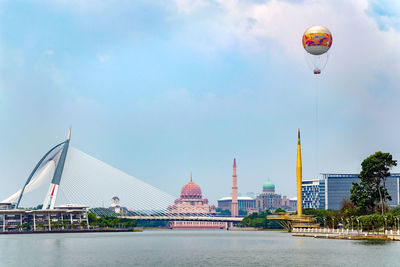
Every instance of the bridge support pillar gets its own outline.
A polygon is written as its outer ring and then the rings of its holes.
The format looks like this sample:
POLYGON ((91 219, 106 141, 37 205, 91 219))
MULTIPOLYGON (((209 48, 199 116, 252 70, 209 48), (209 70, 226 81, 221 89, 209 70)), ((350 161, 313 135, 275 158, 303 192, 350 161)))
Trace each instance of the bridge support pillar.
POLYGON ((33 214, 33 223, 34 231, 36 231, 36 217, 34 212, 33 214))
POLYGON ((90 228, 88 217, 88 213, 86 210, 86 219, 87 229, 91 229, 90 228))

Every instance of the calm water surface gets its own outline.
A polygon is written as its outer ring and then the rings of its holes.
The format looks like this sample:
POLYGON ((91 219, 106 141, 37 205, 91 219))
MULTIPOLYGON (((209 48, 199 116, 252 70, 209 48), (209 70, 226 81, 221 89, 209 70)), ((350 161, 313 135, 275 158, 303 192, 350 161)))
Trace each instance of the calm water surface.
POLYGON ((0 266, 7 266, 152 266, 300 266, 400 266, 400 242, 381 242, 342 240, 331 240, 300 237, 293 237, 289 234, 280 232, 248 232, 215 230, 217 231, 186 231, 161 230, 157 231, 145 231, 141 233, 96 233, 21 235, 0 235, 0 266))

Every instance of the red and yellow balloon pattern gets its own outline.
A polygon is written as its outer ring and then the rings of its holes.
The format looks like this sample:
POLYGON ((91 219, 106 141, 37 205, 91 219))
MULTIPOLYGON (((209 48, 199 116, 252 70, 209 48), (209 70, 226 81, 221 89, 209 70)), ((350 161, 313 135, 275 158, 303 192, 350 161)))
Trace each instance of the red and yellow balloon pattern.
POLYGON ((325 46, 329 48, 331 47, 332 43, 332 38, 331 34, 327 33, 304 33, 302 41, 304 49, 305 48, 312 46, 325 46))

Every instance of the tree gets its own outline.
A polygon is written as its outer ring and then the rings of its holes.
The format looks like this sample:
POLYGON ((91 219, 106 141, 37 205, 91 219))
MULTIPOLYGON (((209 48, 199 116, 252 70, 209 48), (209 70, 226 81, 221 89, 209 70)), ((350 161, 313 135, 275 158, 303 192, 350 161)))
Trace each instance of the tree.
POLYGON ((62 228, 65 229, 67 225, 68 220, 66 219, 62 219, 64 220, 60 220, 62 228))
POLYGON ((371 185, 362 182, 360 183, 353 183, 353 186, 350 191, 350 201, 356 205, 358 209, 358 213, 363 214, 369 214, 374 213, 376 202, 379 201, 379 195, 378 197, 376 190, 375 192, 371 186, 371 185))
POLYGON ((88 218, 90 225, 97 225, 98 221, 98 220, 97 216, 93 213, 89 212, 88 214, 88 218))
MULTIPOLYGON (((315 217, 316 221, 322 225, 324 224, 324 218, 326 221, 328 217, 331 221, 331 219, 333 216, 334 212, 330 210, 313 209, 309 208, 305 208, 304 210, 303 208, 303 214, 306 215, 312 215, 315 217)), ((325 220, 325 223, 329 224, 329 220, 327 223, 325 220)))
POLYGON ((51 226, 52 230, 60 228, 58 227, 60 226, 58 222, 56 222, 52 221, 51 224, 51 226))
POLYGON ((38 228, 41 229, 45 228, 44 227, 44 223, 43 222, 39 222, 38 224, 38 228))
POLYGON ((400 215, 400 206, 397 206, 395 207, 391 210, 392 214, 396 216, 400 215))
POLYGON ((276 213, 284 213, 287 212, 283 209, 279 207, 273 212, 276 213))
POLYGON ((264 211, 266 212, 254 213, 253 213, 242 219, 241 226, 247 227, 251 227, 269 229, 282 229, 283 227, 276 221, 271 220, 267 220, 267 215, 271 215, 272 213, 268 210, 264 211))
POLYGON ((86 226, 86 221, 82 221, 81 223, 80 221, 80 225, 82 229, 86 226))
POLYGON ((381 213, 384 214, 387 200, 391 200, 391 197, 388 193, 386 187, 386 180, 390 175, 390 170, 393 166, 397 166, 397 161, 392 159, 392 155, 389 153, 384 153, 379 151, 368 157, 361 163, 362 169, 359 176, 361 183, 353 183, 353 185, 350 198, 353 203, 363 211, 373 212, 377 204, 381 203, 381 213))
POLYGON ((342 201, 342 205, 338 215, 341 217, 347 217, 356 216, 357 214, 357 208, 354 203, 345 199, 342 201))

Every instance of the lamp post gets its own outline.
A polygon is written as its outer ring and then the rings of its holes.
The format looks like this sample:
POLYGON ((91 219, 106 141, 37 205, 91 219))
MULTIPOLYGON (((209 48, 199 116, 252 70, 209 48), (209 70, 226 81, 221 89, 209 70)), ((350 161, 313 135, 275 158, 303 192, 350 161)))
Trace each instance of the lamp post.
POLYGON ((350 217, 351 221, 351 229, 353 232, 353 218, 355 217, 352 216, 350 217))
POLYGON ((359 219, 357 217, 356 219, 358 223, 357 233, 359 234, 359 219))
POLYGON ((326 218, 325 217, 323 218, 324 224, 324 230, 326 227, 326 218))
POLYGON ((384 230, 384 234, 386 234, 387 226, 387 216, 384 216, 385 221, 384 230))

